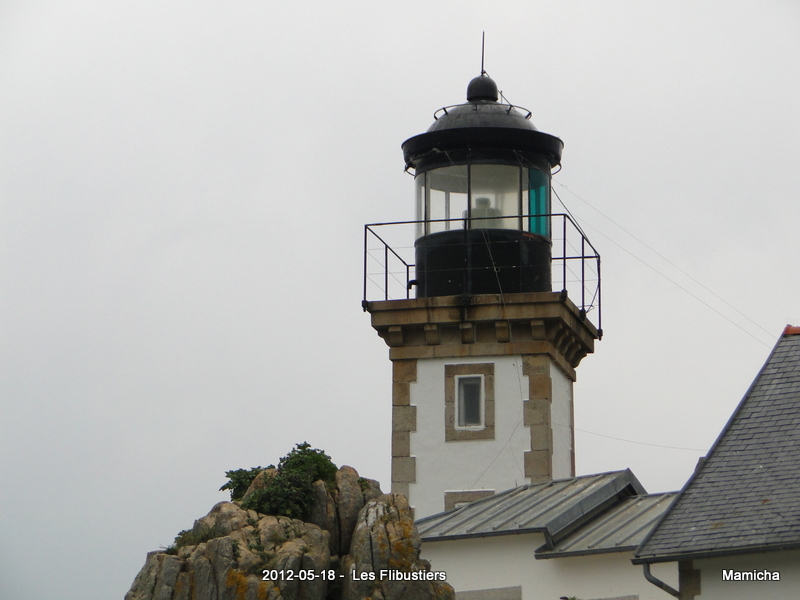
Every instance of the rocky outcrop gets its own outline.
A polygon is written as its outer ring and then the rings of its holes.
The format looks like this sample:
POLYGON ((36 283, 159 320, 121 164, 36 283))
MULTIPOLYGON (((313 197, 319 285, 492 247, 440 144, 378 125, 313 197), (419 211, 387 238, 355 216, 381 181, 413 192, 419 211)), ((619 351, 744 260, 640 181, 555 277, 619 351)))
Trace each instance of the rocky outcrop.
POLYGON ((419 540, 408 504, 402 495, 382 495, 377 482, 361 479, 353 468, 342 467, 336 477, 337 487, 331 490, 321 480, 314 484, 315 499, 308 522, 246 510, 234 502, 220 502, 188 532, 182 532, 177 550, 150 553, 124 600, 331 600, 372 598, 376 600, 415 600, 432 599, 453 600, 453 591, 446 583, 377 581, 379 585, 370 587, 353 580, 348 570, 391 569, 417 572, 429 569, 429 565, 419 559, 419 540))
POLYGON ((299 573, 304 570, 320 573, 329 569, 331 558, 328 548, 329 534, 315 525, 286 517, 268 516, 245 510, 231 502, 221 502, 213 507, 210 513, 195 523, 192 531, 199 543, 182 546, 174 556, 161 552, 149 552, 145 565, 124 600, 237 600, 326 598, 325 581, 283 577, 264 577, 264 570, 299 573))
POLYGON ((344 466, 336 473, 336 486, 338 491, 336 501, 340 538, 340 549, 345 555, 349 548, 360 510, 366 503, 358 479, 358 474, 352 467, 344 466))
POLYGON ((339 522, 336 504, 325 483, 320 480, 313 483, 314 497, 314 502, 307 520, 311 523, 315 524, 329 533, 329 551, 332 556, 346 553, 346 551, 340 552, 339 522))
POLYGON ((413 521, 412 511, 405 496, 397 494, 389 494, 368 502, 360 512, 353 536, 350 554, 344 559, 345 583, 342 600, 358 600, 369 598, 376 600, 428 600, 432 599, 453 600, 455 596, 452 587, 437 580, 430 579, 430 563, 419 558, 421 541, 413 521))

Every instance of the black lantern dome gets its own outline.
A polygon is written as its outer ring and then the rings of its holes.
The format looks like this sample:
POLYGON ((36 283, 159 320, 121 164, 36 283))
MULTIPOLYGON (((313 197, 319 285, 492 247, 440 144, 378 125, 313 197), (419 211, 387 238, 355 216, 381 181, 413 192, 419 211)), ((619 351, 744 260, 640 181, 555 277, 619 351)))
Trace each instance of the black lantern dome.
POLYGON ((475 102, 480 100, 496 102, 499 98, 498 88, 494 81, 484 73, 472 79, 468 85, 467 90, 467 102, 475 102))
POLYGON ((466 103, 440 109, 427 132, 408 139, 402 145, 406 168, 414 169, 417 193, 416 281, 418 297, 470 294, 550 291, 550 173, 560 163, 563 142, 557 137, 538 131, 530 119, 531 113, 523 108, 499 102, 498 85, 484 73, 469 82, 466 103))

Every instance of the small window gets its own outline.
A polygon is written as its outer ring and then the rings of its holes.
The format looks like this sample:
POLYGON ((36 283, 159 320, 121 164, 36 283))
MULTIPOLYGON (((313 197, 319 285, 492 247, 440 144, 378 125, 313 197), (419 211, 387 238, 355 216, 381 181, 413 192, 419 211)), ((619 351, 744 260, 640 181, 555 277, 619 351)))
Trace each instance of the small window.
POLYGON ((445 387, 444 410, 445 442, 463 442, 495 439, 494 363, 463 363, 444 365, 445 387))
POLYGON ((483 427, 483 421, 482 398, 483 380, 482 375, 474 376, 458 377, 458 393, 458 418, 457 422, 459 427, 483 427))

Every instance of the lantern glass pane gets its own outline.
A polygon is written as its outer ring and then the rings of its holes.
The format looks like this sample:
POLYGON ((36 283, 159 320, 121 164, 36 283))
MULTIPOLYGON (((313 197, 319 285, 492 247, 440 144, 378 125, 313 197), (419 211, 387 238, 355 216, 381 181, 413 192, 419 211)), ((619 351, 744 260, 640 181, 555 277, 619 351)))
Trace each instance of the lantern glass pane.
POLYGON ((529 219, 529 231, 550 239, 550 216, 535 216, 538 215, 548 215, 551 213, 550 192, 550 175, 534 168, 528 169, 528 210, 530 215, 532 215, 529 219))
POLYGON ((467 210, 468 170, 467 165, 457 165, 433 170, 427 172, 427 182, 426 186, 428 191, 426 220, 427 220, 427 233, 464 228, 462 214, 467 210))
POLYGON ((426 220, 425 206, 426 188, 426 173, 425 173, 415 175, 415 220, 419 222, 416 225, 416 238, 422 237, 425 233, 425 225, 424 221, 426 220))
POLYGON ((507 165, 472 164, 471 169, 471 228, 519 229, 520 199, 521 187, 520 167, 507 165))

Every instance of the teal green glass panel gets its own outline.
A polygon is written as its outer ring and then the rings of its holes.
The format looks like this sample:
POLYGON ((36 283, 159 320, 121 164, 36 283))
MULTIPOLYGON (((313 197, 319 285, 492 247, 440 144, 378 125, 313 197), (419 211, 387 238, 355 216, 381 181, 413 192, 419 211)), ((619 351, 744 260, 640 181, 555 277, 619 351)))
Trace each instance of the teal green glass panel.
POLYGON ((533 168, 528 169, 529 177, 529 188, 528 192, 529 198, 528 211, 530 215, 534 215, 529 218, 529 231, 550 239, 550 216, 534 216, 537 215, 549 215, 550 211, 549 180, 549 176, 545 173, 533 168))

